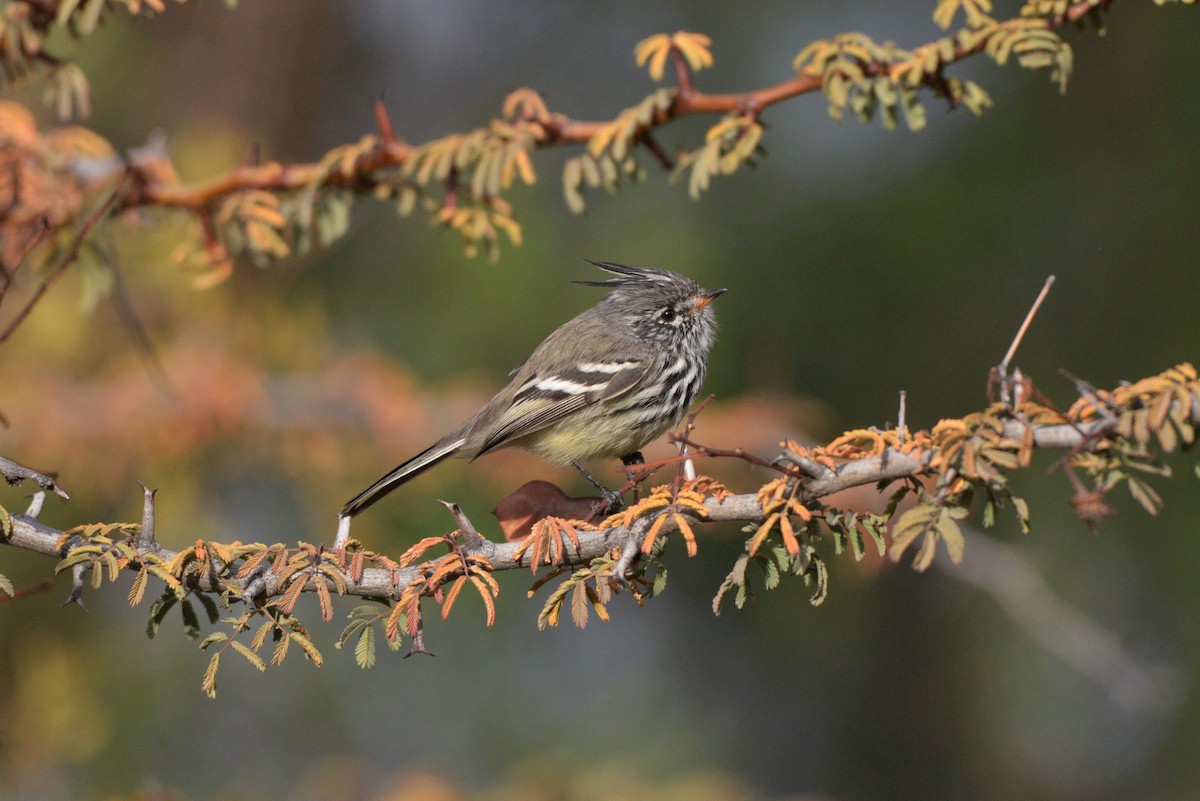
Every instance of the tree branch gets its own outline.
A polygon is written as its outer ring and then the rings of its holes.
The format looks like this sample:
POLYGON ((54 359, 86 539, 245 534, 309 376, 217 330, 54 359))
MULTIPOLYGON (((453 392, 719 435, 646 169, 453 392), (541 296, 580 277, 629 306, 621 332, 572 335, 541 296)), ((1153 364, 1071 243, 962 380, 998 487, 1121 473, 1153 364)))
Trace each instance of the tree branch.
MULTIPOLYGON (((922 475, 928 472, 932 451, 921 457, 889 448, 877 456, 846 462, 822 478, 806 481, 796 496, 805 502, 825 497, 850 488, 922 475)), ((579 547, 566 550, 559 565, 580 566, 630 542, 641 543, 656 516, 648 515, 626 526, 618 526, 601 531, 578 531, 579 547)), ((421 578, 421 566, 411 566, 395 571, 378 568, 365 568, 359 581, 347 580, 346 591, 349 595, 398 599, 408 585, 421 578)), ((57 547, 63 532, 21 515, 14 515, 12 535, 4 542, 10 546, 61 558, 64 554, 57 547)), ((1112 425, 1102 420, 1080 425, 1069 424, 1033 426, 1035 446, 1042 448, 1060 449, 1076 447, 1112 425)), ((742 522, 763 520, 762 503, 754 493, 705 498, 708 515, 704 522, 742 522)), ((481 538, 477 543, 463 546, 466 553, 486 556, 495 572, 530 568, 530 552, 522 552, 522 542, 496 543, 481 538)), ((206 592, 223 591, 227 586, 236 591, 244 590, 247 583, 233 579, 215 580, 210 575, 198 579, 194 588, 206 592)), ((282 594, 283 589, 269 571, 256 579, 255 597, 262 600, 282 594)), ((138 549, 140 553, 153 553, 165 562, 171 562, 177 552, 152 545, 138 549)), ((1012 420, 1006 427, 1006 436, 1021 438, 1026 424, 1012 420)), ((668 519, 659 528, 661 535, 677 530, 674 520, 668 519)), ((315 579, 309 581, 304 591, 316 591, 315 579)), ((696 450, 692 457, 707 455, 704 450, 696 450)))
MULTIPOLYGON (((403 167, 418 149, 399 140, 379 102, 375 112, 381 134, 374 146, 341 170, 330 172, 325 161, 290 164, 269 163, 261 166, 241 166, 192 187, 168 183, 143 174, 134 191, 124 194, 119 209, 153 206, 203 211, 230 194, 252 188, 276 192, 300 191, 318 184, 368 191, 380 184, 380 170, 403 167)), ((822 76, 803 74, 769 86, 737 93, 711 94, 696 90, 688 78, 672 105, 644 126, 646 135, 678 118, 697 115, 761 114, 765 109, 798 96, 822 90, 822 76)), ((549 114, 533 122, 541 129, 533 147, 540 148, 586 143, 616 120, 578 120, 558 114, 549 114)), ((1097 3, 1081 0, 1068 7, 1063 13, 1041 20, 1049 31, 1063 27, 1091 13, 1107 10, 1114 0, 1097 3)), ((943 68, 984 51, 986 39, 970 47, 955 46, 952 56, 941 61, 943 68)), ((879 60, 865 66, 869 74, 887 74, 892 66, 879 60)), ((934 41, 913 49, 917 51, 936 46, 934 41)))

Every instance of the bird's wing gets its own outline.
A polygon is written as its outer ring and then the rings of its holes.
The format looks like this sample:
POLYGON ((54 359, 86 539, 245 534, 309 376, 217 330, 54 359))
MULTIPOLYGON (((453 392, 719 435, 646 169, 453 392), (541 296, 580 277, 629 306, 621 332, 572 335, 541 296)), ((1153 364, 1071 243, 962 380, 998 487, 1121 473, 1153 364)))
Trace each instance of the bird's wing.
POLYGON ((595 403, 611 399, 623 394, 636 385, 646 372, 648 360, 629 358, 574 365, 570 368, 533 375, 520 383, 509 406, 498 419, 476 455, 480 455, 549 426, 595 403))

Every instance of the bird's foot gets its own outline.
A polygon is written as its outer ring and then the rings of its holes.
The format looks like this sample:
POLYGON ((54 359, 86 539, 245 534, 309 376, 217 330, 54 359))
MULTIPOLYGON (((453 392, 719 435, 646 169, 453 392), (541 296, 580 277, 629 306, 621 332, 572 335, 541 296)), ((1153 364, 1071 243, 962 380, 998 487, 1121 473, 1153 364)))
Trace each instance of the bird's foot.
POLYGON ((614 514, 624 508, 624 504, 621 493, 608 488, 576 462, 571 462, 572 466, 590 483, 600 492, 605 503, 604 508, 597 511, 605 516, 614 514))

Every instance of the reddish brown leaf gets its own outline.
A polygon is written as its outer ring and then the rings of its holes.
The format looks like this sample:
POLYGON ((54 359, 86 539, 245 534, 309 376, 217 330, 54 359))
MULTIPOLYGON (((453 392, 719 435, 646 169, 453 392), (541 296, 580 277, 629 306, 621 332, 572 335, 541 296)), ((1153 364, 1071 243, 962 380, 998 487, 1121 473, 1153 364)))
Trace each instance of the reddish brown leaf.
POLYGON ((601 499, 593 497, 569 497, 559 488, 550 482, 534 480, 526 483, 502 500, 493 511, 508 541, 519 540, 529 535, 535 522, 549 516, 571 519, 586 519, 601 499))

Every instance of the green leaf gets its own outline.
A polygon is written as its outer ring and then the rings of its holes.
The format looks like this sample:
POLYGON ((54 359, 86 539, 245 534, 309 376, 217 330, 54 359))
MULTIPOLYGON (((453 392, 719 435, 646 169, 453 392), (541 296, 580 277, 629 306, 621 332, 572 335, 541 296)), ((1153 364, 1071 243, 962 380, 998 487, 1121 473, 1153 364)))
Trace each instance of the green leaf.
POLYGON ((200 643, 199 648, 201 650, 206 650, 211 645, 228 640, 228 635, 222 631, 218 631, 210 634, 200 643))
POLYGON ((1028 504, 1024 499, 1014 495, 1011 498, 1023 534, 1028 534, 1030 530, 1030 514, 1028 504))
POLYGON ((781 580, 781 574, 779 568, 773 560, 764 560, 763 568, 764 572, 764 587, 769 590, 776 588, 779 584, 781 580))
POLYGON ((216 677, 219 666, 221 651, 215 651, 205 672, 202 682, 202 690, 211 698, 216 697, 216 677))
POLYGON ((355 660, 359 667, 363 669, 367 669, 374 666, 376 657, 375 638, 375 626, 368 624, 362 630, 355 648, 355 660))
POLYGON ((810 603, 814 606, 820 606, 828 596, 829 582, 828 569, 824 562, 810 546, 806 546, 806 554, 809 560, 809 567, 805 574, 806 578, 811 575, 816 584, 814 593, 810 598, 810 603))
POLYGON ((335 649, 341 649, 348 640, 353 635, 364 627, 370 625, 370 621, 365 619, 359 619, 351 622, 345 627, 335 642, 335 649))
POLYGON ((198 638, 201 631, 199 620, 194 607, 189 600, 186 599, 181 602, 181 612, 186 636, 192 639, 198 638))
POLYGON ((242 655, 260 672, 265 672, 266 668, 266 663, 259 655, 255 653, 247 646, 241 642, 233 639, 230 643, 235 650, 242 655))
POLYGON ((651 589, 651 594, 656 597, 662 594, 665 590, 667 583, 667 569, 660 563, 656 568, 651 589))
POLYGON ((147 630, 147 636, 152 639, 156 636, 162 622, 169 611, 179 600, 177 595, 169 589, 159 596, 151 607, 147 630))
POLYGON ((1147 483, 1140 479, 1130 476, 1128 480, 1129 489, 1133 498, 1152 516, 1156 516, 1161 509, 1163 504, 1161 496, 1147 483))
POLYGON ((215 601, 206 594, 197 592, 192 596, 197 598, 205 610, 209 623, 214 624, 218 621, 220 614, 218 607, 215 601))
POLYGON ((965 541, 960 528, 953 515, 944 513, 939 519, 936 530, 945 545, 948 555, 954 564, 961 563, 965 548, 965 541))

